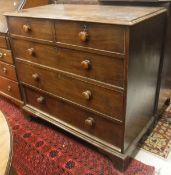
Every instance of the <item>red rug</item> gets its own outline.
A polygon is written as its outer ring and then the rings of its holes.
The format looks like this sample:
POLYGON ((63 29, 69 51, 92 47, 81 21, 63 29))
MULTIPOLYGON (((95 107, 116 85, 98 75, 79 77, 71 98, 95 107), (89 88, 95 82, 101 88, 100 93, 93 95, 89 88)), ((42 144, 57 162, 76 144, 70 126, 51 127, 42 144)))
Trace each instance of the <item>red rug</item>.
POLYGON ((3 99, 0 99, 0 109, 6 117, 12 130, 14 140, 13 145, 13 161, 12 163, 16 171, 20 175, 154 175, 154 167, 149 166, 142 163, 136 160, 132 160, 132 161, 125 173, 121 173, 115 169, 110 160, 103 155, 93 149, 89 147, 83 142, 78 139, 43 121, 39 119, 34 119, 33 121, 29 122, 25 119, 21 111, 15 106, 3 99))

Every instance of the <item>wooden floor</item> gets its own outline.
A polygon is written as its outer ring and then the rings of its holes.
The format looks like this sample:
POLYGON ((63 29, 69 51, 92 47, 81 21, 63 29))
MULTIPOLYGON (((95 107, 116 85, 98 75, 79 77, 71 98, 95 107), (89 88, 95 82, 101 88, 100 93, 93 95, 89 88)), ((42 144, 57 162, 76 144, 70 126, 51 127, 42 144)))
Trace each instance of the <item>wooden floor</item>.
POLYGON ((0 175, 5 175, 8 170, 10 165, 11 151, 11 138, 10 133, 7 122, 4 116, 0 110, 0 175))

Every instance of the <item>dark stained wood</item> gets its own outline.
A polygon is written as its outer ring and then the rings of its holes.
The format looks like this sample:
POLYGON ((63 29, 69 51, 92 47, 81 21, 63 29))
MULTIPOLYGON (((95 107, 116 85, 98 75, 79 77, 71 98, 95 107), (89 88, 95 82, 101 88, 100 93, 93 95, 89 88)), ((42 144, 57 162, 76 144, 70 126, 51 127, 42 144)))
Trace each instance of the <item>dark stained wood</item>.
POLYGON ((57 21, 55 22, 56 36, 56 42, 63 43, 85 47, 89 47, 90 48, 104 50, 108 51, 121 53, 124 54, 125 50, 125 31, 124 27, 120 26, 107 25, 101 24, 90 23, 82 22, 77 22, 61 21, 57 21), (87 34, 87 39, 83 40, 84 39, 80 39, 80 32, 84 32, 85 30, 87 34), (65 30, 68 29, 70 30, 65 30))
POLYGON ((0 47, 0 61, 7 62, 5 63, 13 64, 13 60, 12 55, 10 50, 2 49, 0 47))
POLYGON ((72 126, 75 130, 79 129, 81 133, 90 134, 89 138, 90 137, 96 137, 101 140, 110 143, 119 148, 121 147, 122 143, 121 137, 122 133, 122 126, 116 124, 99 116, 97 116, 82 109, 68 104, 63 101, 58 99, 58 100, 43 93, 39 92, 39 91, 28 88, 24 88, 24 89, 26 96, 26 105, 30 105, 44 112, 53 116, 55 121, 55 119, 61 120, 61 122, 65 122, 67 126, 68 125, 72 126), (85 123, 88 118, 93 118, 94 122, 95 122, 94 126, 87 126, 85 123), (39 102, 37 101, 40 96, 44 98, 43 102, 39 102), (114 138, 119 138, 117 139, 112 139, 114 138), (108 128, 107 130, 104 128, 108 128))
POLYGON ((30 64, 17 60, 16 63, 17 69, 20 82, 23 82, 39 88, 46 91, 56 95, 57 96, 64 98, 91 109, 105 114, 115 118, 121 121, 123 120, 123 94, 120 92, 115 91, 91 84, 70 76, 67 74, 63 73, 59 71, 53 71, 49 69, 43 69, 38 66, 30 64), (86 99, 84 95, 87 91, 91 91, 91 97, 86 99))
POLYGON ((8 64, 4 63, 0 61, 0 75, 13 80, 17 81, 16 73, 15 68, 15 66, 8 64))
POLYGON ((125 79, 123 74, 124 66, 124 60, 120 58, 111 57, 94 54, 93 54, 86 52, 78 51, 64 48, 60 47, 54 47, 46 45, 33 42, 25 41, 26 40, 13 39, 12 41, 15 57, 19 58, 39 64, 51 67, 85 77, 92 79, 93 79, 106 83, 121 87, 125 86, 124 85, 124 79, 125 79), (87 60, 89 61, 88 66, 86 69, 83 64, 87 60), (113 72, 112 74, 110 73, 113 72))
POLYGON ((46 120, 94 145, 108 154, 112 155, 112 160, 119 169, 123 170, 129 162, 127 157, 131 155, 134 150, 137 143, 150 126, 153 121, 153 113, 155 102, 155 95, 161 50, 161 43, 165 16, 165 9, 161 8, 144 7, 98 6, 62 5, 51 5, 38 8, 30 9, 21 13, 7 13, 10 32, 12 39, 12 45, 15 51, 17 70, 23 93, 25 104, 23 110, 46 120))
MULTIPOLYGON (((5 97, 9 99, 16 104, 20 106, 24 104, 21 100, 20 90, 18 84, 17 75, 16 77, 15 67, 13 59, 9 37, 8 29, 6 20, 4 15, 2 14, 7 11, 11 11, 16 10, 14 11, 21 10, 22 12, 23 4, 24 2, 25 4, 24 8, 48 4, 48 0, 40 0, 42 1, 36 0, 29 0, 16 2, 19 3, 15 6, 13 1, 9 0, 4 0, 6 1, 0 1, 0 50, 0 95, 5 97)), ((22 26, 26 33, 30 33, 31 32, 29 28, 26 28, 30 26, 22 26)), ((22 25, 30 25, 26 23, 22 25)), ((43 34, 46 34, 46 30, 45 28, 45 33, 43 34)), ((33 27, 34 28, 34 23, 33 25, 32 23, 33 27)), ((34 30, 33 31, 33 36, 34 34, 34 30)))
POLYGON ((8 21, 9 25, 10 26, 8 26, 11 33, 17 35, 21 35, 27 37, 35 38, 45 40, 51 41, 55 40, 53 38, 52 28, 53 26, 51 21, 49 20, 39 19, 21 18, 12 17, 11 19, 10 17, 8 21))
POLYGON ((14 98, 21 100, 20 92, 19 90, 18 83, 14 81, 8 79, 1 76, 0 77, 0 91, 1 91, 6 94, 13 97, 14 98))
POLYGON ((151 19, 145 21, 132 27, 130 32, 131 36, 130 43, 130 50, 128 78, 127 95, 127 105, 128 107, 126 113, 126 117, 125 140, 125 150, 127 148, 137 135, 144 127, 149 121, 154 114, 154 110, 156 97, 156 92, 157 82, 159 67, 161 56, 161 50, 163 42, 165 21, 164 18, 166 14, 162 14, 155 17, 151 19), (132 127, 132 120, 134 120, 134 124, 138 127, 132 127), (140 109, 139 104, 144 104, 140 109), (136 89, 141 90, 136 92, 136 89), (131 103, 128 102, 131 98, 131 103), (143 26, 146 26, 144 30, 143 26), (155 29, 155 35, 153 34, 155 29), (142 117, 136 117, 137 115, 142 117), (135 75, 136 72, 136 77, 135 75))

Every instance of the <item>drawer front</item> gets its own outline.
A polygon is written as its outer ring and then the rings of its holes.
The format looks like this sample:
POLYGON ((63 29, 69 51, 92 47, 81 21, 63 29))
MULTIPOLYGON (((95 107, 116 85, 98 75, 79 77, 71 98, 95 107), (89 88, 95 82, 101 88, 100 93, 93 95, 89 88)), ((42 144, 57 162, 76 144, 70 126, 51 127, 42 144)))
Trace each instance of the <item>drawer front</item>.
POLYGON ((52 41, 53 41, 52 27, 53 25, 51 20, 40 19, 26 18, 8 17, 9 19, 8 18, 9 29, 11 34, 20 35, 22 36, 34 38, 43 40, 52 41))
POLYGON ((97 111, 118 119, 121 120, 123 119, 123 94, 120 92, 115 91, 98 86, 82 81, 63 73, 47 69, 43 69, 37 66, 31 64, 27 64, 22 62, 17 61, 16 63, 18 72, 19 80, 26 83, 39 88, 56 95, 74 102, 76 103, 97 111))
POLYGON ((13 60, 12 55, 10 50, 2 49, 0 47, 0 61, 3 61, 8 63, 13 64, 13 60))
POLYGON ((104 24, 88 23, 81 22, 67 21, 56 21, 55 24, 56 37, 56 41, 60 43, 64 43, 68 44, 81 46, 96 49, 113 52, 120 53, 125 53, 125 28, 121 26, 109 25, 104 24))
POLYGON ((5 36, 0 36, 0 48, 8 49, 7 48, 7 44, 5 36))
POLYGON ((0 91, 14 98, 21 100, 21 98, 19 88, 18 83, 8 79, 0 76, 0 91))
POLYGON ((98 54, 93 54, 86 52, 78 51, 64 48, 58 47, 57 48, 42 44, 15 39, 13 39, 14 52, 16 57, 40 64, 55 68, 72 73, 82 76, 86 77, 117 86, 122 87, 123 87, 124 79, 124 60, 122 59, 117 59, 112 57, 97 55, 98 54))
POLYGON ((17 80, 15 68, 13 65, 5 64, 7 63, 0 62, 0 75, 8 78, 13 80, 17 80))
POLYGON ((26 98, 26 104, 28 104, 44 112, 49 114, 58 119, 74 127, 78 131, 77 129, 79 129, 89 134, 121 148, 122 142, 122 138, 123 134, 122 133, 123 129, 122 126, 118 125, 99 116, 95 115, 80 108, 64 102, 64 101, 49 96, 36 90, 36 91, 32 89, 28 88, 24 88, 24 90, 26 98))

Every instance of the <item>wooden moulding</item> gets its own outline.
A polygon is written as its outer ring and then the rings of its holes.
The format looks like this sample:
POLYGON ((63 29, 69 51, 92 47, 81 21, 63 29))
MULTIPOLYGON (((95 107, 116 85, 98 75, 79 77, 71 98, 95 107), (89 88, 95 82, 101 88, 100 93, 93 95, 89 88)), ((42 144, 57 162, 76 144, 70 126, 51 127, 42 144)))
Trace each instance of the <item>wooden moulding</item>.
POLYGON ((122 171, 122 172, 126 170, 131 160, 131 156, 134 156, 136 152, 136 148, 139 141, 142 137, 148 130, 149 128, 153 127, 155 119, 153 116, 149 122, 148 122, 146 126, 137 137, 134 141, 125 152, 126 153, 119 153, 120 150, 116 147, 115 149, 111 149, 108 147, 107 147, 100 142, 99 142, 92 138, 85 135, 77 130, 73 130, 69 125, 67 126, 66 124, 59 120, 57 120, 52 116, 39 110, 29 105, 25 105, 24 107, 23 105, 23 112, 26 118, 30 120, 30 118, 31 116, 38 117, 49 122, 58 127, 62 129, 63 129, 73 135, 82 139, 91 145, 89 145, 87 146, 92 147, 93 144, 93 149, 97 149, 102 153, 108 157, 113 163, 113 164, 118 170, 122 171))

